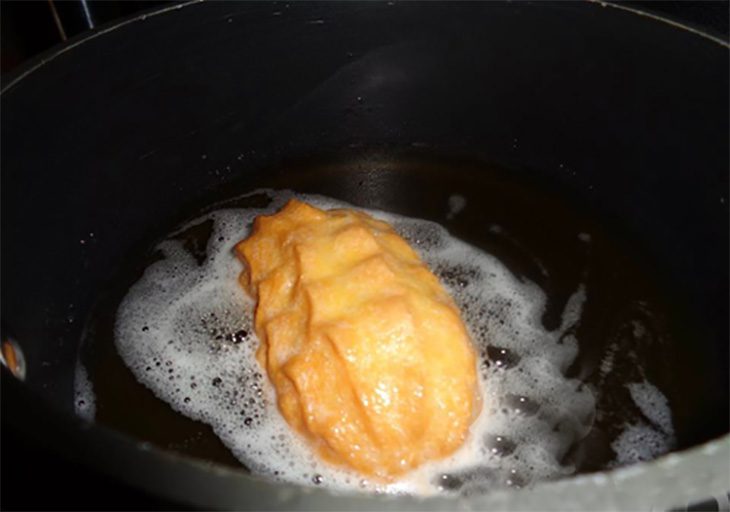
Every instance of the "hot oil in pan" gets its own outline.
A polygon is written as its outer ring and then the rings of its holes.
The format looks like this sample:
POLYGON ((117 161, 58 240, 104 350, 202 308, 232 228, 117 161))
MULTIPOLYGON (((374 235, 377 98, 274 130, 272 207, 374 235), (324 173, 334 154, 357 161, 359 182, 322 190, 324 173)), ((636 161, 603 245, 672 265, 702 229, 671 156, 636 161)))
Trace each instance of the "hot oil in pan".
MULTIPOLYGON (((548 466, 510 460, 520 455, 520 440, 507 429, 492 431, 481 447, 490 463, 440 473, 433 483, 448 492, 473 492, 500 485, 522 486, 530 481, 613 467, 660 455, 675 443, 675 423, 662 392, 671 383, 668 359, 655 357, 673 345, 665 320, 668 308, 652 279, 652 271, 636 253, 564 197, 516 179, 503 170, 455 162, 408 160, 354 165, 311 162, 269 174, 270 179, 247 183, 238 192, 266 187, 337 197, 355 205, 436 221, 456 237, 498 258, 519 280, 539 286, 546 300, 539 319, 544 332, 557 334, 552 352, 569 351, 577 339, 578 356, 561 358, 571 364, 559 370, 566 376, 565 401, 590 394, 595 403, 582 407, 579 421, 565 421, 570 404, 540 402, 540 392, 503 393, 493 414, 526 425, 548 439, 545 446, 558 447, 547 454, 558 459, 548 466), (577 299, 582 313, 572 321, 565 322, 566 305, 574 308, 577 299), (534 466, 560 469, 539 472, 534 466)), ((121 300, 150 264, 165 255, 151 249, 119 276, 90 319, 82 358, 95 392, 95 420, 157 445, 239 468, 241 463, 206 424, 184 417, 138 382, 121 359, 114 344, 114 323, 121 300)), ((526 340, 509 342, 514 333, 499 330, 505 319, 491 313, 492 323, 480 349, 482 371, 488 379, 508 381, 541 354, 531 353, 526 340)), ((449 264, 449 259, 429 263, 455 297, 474 332, 481 316, 466 291, 475 279, 473 266, 449 264)), ((174 238, 201 265, 208 256, 206 249, 215 226, 210 218, 175 232, 174 238)), ((212 347, 247 343, 250 329, 216 327, 226 323, 203 318, 199 319, 212 347)), ((216 387, 216 377, 188 375, 179 383, 172 359, 151 359, 149 372, 167 371, 182 395, 201 386, 216 387)), ((208 205, 180 218, 187 221, 221 208, 263 208, 272 200, 264 192, 208 205)), ((427 228, 420 233, 415 224, 404 233, 417 246, 429 244, 427 228)), ((240 386, 266 386, 264 375, 241 376, 240 386)), ((240 422, 244 425, 259 418, 242 404, 240 422)), ((88 409, 90 395, 79 396, 78 410, 88 409)), ((525 452, 521 458, 539 460, 540 454, 525 452)))

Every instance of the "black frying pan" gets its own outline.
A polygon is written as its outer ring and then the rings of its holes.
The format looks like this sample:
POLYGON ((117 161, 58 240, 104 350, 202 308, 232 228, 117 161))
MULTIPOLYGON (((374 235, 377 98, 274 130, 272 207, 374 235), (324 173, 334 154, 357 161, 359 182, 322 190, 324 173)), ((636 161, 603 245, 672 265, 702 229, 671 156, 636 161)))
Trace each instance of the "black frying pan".
MULTIPOLYGON (((497 219, 557 266, 573 253, 557 242, 584 225, 595 226, 622 250, 605 252, 600 268, 610 272, 618 293, 629 293, 645 276, 653 297, 662 297, 672 344, 646 356, 678 416, 678 449, 690 448, 728 433, 728 52, 725 44, 653 19, 596 4, 384 3, 208 3, 174 7, 101 30, 56 49, 2 84, 2 334, 17 341, 26 362, 26 380, 20 385, 3 370, 3 413, 12 424, 84 459, 98 468, 172 499, 213 506, 373 508, 368 498, 339 498, 251 480, 238 470, 229 472, 153 449, 140 449, 134 440, 102 427, 87 427, 72 417, 74 366, 87 318, 101 298, 117 293, 132 260, 189 213, 260 186, 287 187, 334 196, 357 204, 443 221, 449 195, 456 191, 468 195, 468 209, 447 224, 458 236, 499 252, 529 278, 540 279, 515 250, 483 233, 484 224, 497 219)), ((566 292, 560 278, 554 284, 556 297, 566 292)))

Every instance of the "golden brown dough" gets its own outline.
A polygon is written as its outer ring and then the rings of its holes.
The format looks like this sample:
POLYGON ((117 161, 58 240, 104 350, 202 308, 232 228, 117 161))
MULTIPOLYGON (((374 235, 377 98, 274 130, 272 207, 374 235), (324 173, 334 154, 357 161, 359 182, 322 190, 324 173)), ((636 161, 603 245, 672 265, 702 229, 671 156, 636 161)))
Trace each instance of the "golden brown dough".
POLYGON ((409 245, 389 225, 360 212, 348 210, 324 211, 292 199, 278 214, 256 218, 251 236, 237 245, 236 252, 245 265, 240 282, 258 302, 255 313, 255 327, 261 343, 256 356, 275 387, 280 411, 290 425, 305 436, 326 460, 387 480, 430 460, 446 456, 460 447, 479 408, 475 356, 466 329, 450 296, 409 245))

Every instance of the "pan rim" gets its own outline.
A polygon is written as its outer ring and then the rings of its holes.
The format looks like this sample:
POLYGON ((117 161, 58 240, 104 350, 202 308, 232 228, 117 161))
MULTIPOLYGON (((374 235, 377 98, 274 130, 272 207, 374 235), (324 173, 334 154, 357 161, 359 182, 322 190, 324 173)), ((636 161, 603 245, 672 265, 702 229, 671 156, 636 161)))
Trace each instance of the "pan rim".
MULTIPOLYGON (((28 60, 15 71, 9 73, 4 85, 0 86, 0 97, 12 89, 24 79, 61 55, 96 38, 138 21, 143 21, 152 17, 172 12, 198 4, 207 3, 207 0, 187 0, 182 3, 151 10, 125 18, 120 21, 114 21, 78 35, 54 46, 50 49, 28 60)), ((726 41, 701 30, 672 19, 628 6, 602 0, 584 0, 583 3, 599 7, 609 7, 668 25, 673 28, 682 30, 712 42, 730 50, 730 41, 726 41)))

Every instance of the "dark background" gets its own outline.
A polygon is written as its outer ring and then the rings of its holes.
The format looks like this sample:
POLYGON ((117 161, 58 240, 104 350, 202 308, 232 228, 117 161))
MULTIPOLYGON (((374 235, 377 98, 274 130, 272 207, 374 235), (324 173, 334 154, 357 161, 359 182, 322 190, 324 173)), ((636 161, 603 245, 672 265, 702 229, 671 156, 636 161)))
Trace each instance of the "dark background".
MULTIPOLYGON (((0 72, 4 75, 25 61, 64 41, 61 30, 66 39, 70 39, 86 31, 122 18, 131 16, 140 11, 182 3, 173 1, 151 1, 129 0, 120 1, 98 0, 79 1, 75 0, 1 0, 0 5, 0 47, 1 51, 0 72), (54 18, 52 5, 58 16, 58 23, 54 18)), ((614 2, 677 20, 727 41, 729 28, 728 0, 651 1, 614 2)))
MULTIPOLYGON (((3 418, 0 445, 0 506, 3 510, 22 509, 180 509, 179 505, 166 503, 138 491, 128 488, 86 469, 82 466, 58 457, 41 445, 27 442, 21 434, 10 429, 5 419, 11 413, 5 401, 1 401, 3 418)), ((29 59, 68 39, 76 37, 86 31, 145 10, 178 3, 157 1, 42 1, 16 1, 2 0, 0 4, 0 47, 1 51, 0 70, 3 80, 15 69, 29 59)), ((633 7, 649 11, 674 19, 726 40, 728 36, 728 7, 730 3, 726 1, 686 1, 682 2, 644 1, 622 3, 633 7)))

